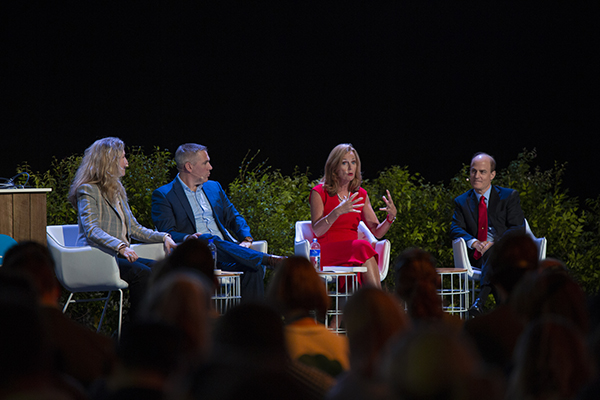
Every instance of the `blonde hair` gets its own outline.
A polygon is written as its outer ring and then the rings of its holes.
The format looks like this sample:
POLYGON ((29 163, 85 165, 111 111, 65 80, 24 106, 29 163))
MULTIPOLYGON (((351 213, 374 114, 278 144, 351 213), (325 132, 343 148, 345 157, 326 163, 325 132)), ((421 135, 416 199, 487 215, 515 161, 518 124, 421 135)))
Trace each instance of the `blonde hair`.
POLYGON ((125 146, 121 139, 114 137, 107 137, 96 141, 89 147, 85 151, 83 158, 74 178, 69 192, 68 201, 75 207, 77 207, 77 189, 84 184, 96 184, 100 189, 101 193, 114 203, 119 196, 126 198, 126 193, 119 176, 119 160, 123 153, 125 146))
POLYGON ((352 152, 356 158, 356 171, 355 176, 349 185, 348 189, 351 193, 357 191, 362 182, 361 165, 360 158, 357 152, 350 143, 344 143, 336 146, 330 153, 325 164, 324 175, 321 181, 324 185, 324 187, 330 196, 334 196, 337 192, 339 183, 339 179, 337 175, 337 171, 341 164, 344 157, 348 152, 352 152))

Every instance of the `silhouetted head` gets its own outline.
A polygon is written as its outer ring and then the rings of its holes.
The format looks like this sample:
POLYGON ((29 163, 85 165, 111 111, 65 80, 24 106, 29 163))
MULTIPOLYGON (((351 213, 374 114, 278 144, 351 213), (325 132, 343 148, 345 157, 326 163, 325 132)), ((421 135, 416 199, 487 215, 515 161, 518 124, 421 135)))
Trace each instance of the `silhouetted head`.
POLYGON ((454 400, 469 399, 469 391, 475 377, 479 372, 480 360, 468 342, 454 331, 449 330, 448 326, 441 324, 421 325, 401 336, 397 342, 393 344, 389 353, 389 357, 383 368, 385 372, 388 384, 395 398, 411 400, 429 399, 433 400, 442 399, 454 400))
POLYGON ((215 330, 215 346, 218 352, 230 354, 235 353, 240 357, 258 358, 263 359, 273 357, 273 361, 283 361, 287 359, 282 319, 272 308, 264 304, 256 303, 244 303, 229 309, 225 315, 219 318, 215 330))
POLYGON ((330 302, 324 282, 316 271, 313 265, 305 257, 288 257, 279 268, 277 268, 270 282, 267 294, 267 300, 285 316, 290 313, 303 312, 307 313, 313 310, 320 314, 324 314, 327 310, 330 302))
POLYGON ((181 329, 174 325, 163 322, 140 321, 127 325, 124 329, 119 343, 117 347, 117 355, 121 363, 129 369, 143 371, 156 372, 166 376, 177 370, 184 350, 185 336, 181 329))
POLYGON ((7 271, 3 266, 0 270, 0 320, 2 324, 0 331, 0 388, 5 387, 14 379, 38 373, 48 367, 48 360, 47 343, 37 300, 37 294, 30 279, 23 274, 19 274, 13 271, 7 271))
POLYGON ((550 269, 546 269, 526 275, 515 288, 510 300, 515 312, 521 316, 526 323, 545 317, 554 315, 562 317, 569 321, 585 335, 589 329, 589 317, 586 305, 586 298, 585 294, 579 285, 561 269, 556 270, 550 269))
POLYGON ((211 252, 206 244, 201 239, 189 239, 178 245, 166 259, 162 260, 158 266, 154 268, 152 282, 158 281, 163 277, 174 271, 185 269, 189 269, 194 270, 202 274, 216 286, 217 282, 214 272, 214 265, 211 252))
POLYGON ((584 336, 567 321, 557 317, 547 317, 529 324, 521 336, 514 352, 514 367, 509 386, 507 398, 533 398, 537 399, 548 398, 556 398, 567 399, 574 398, 584 384, 588 382, 592 375, 591 364, 584 336))
POLYGON ((494 244, 492 253, 489 261, 491 266, 490 279, 491 283, 501 287, 509 296, 515 287, 524 275, 538 268, 538 251, 536 246, 530 236, 523 232, 515 232, 504 235, 498 242, 494 244))
POLYGON ((395 291, 399 298, 403 300, 407 305, 408 312, 412 319, 442 318, 443 314, 442 303, 437 291, 440 287, 440 277, 436 270, 434 258, 426 251, 419 249, 408 249, 401 254, 397 259, 394 266, 396 279, 395 291))
POLYGON ((365 376, 371 376, 380 360, 381 353, 392 337, 409 328, 408 318, 396 299, 391 295, 376 288, 362 288, 351 296, 344 308, 344 316, 351 355, 350 359, 353 370, 365 376))
POLYGON ((32 282, 39 295, 42 296, 46 293, 59 291, 60 286, 56 278, 54 261, 48 249, 44 246, 36 242, 30 241, 26 241, 18 244, 9 249, 5 255, 4 260, 3 269, 7 271, 11 271, 25 274, 32 282))

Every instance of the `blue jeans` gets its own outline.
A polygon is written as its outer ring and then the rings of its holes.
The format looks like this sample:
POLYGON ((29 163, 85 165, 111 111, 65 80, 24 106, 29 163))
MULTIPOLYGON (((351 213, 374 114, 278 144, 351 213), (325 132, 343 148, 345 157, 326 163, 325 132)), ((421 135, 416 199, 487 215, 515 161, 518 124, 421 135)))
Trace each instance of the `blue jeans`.
POLYGON ((220 239, 219 237, 208 234, 204 234, 199 237, 200 240, 207 244, 209 239, 212 239, 217 249, 217 267, 223 270, 228 271, 243 272, 241 279, 241 287, 242 301, 255 300, 264 300, 264 284, 263 280, 265 272, 265 267, 262 263, 265 254, 248 248, 243 247, 238 244, 228 241, 220 239))

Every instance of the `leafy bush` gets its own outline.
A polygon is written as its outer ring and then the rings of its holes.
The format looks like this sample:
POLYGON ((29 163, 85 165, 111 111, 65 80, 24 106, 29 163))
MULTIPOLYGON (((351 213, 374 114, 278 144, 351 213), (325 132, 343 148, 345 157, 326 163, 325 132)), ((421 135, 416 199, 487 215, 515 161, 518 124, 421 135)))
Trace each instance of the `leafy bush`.
POLYGON ((30 183, 33 187, 40 188, 52 188, 52 191, 47 194, 47 225, 77 224, 77 212, 67 200, 69 190, 77 169, 82 160, 82 155, 72 155, 68 157, 60 160, 53 158, 50 169, 42 173, 32 171, 29 165, 25 162, 18 167, 18 172, 27 172, 30 176, 30 183))
MULTIPOLYGON (((600 259, 599 235, 600 231, 600 198, 587 201, 588 212, 580 210, 577 198, 571 197, 561 183, 566 165, 557 163, 550 170, 541 171, 539 167, 531 168, 537 152, 524 150, 506 169, 498 170, 494 183, 498 185, 513 188, 519 191, 523 210, 533 233, 538 237, 546 237, 548 241, 547 256, 562 259, 588 293, 596 293, 600 288, 600 277, 594 266, 600 259)), ((411 175, 406 167, 392 166, 381 172, 377 178, 363 182, 379 220, 385 218, 384 212, 377 210, 385 205, 381 197, 389 189, 398 211, 397 219, 385 236, 392 244, 391 257, 392 261, 406 248, 419 247, 428 251, 435 257, 439 267, 453 267, 453 257, 449 230, 454 209, 453 199, 471 188, 469 181, 469 165, 464 165, 447 185, 442 182, 435 184, 427 182, 418 174, 411 175)), ((284 176, 277 170, 273 171, 263 162, 252 168, 254 157, 249 160, 245 157, 238 177, 229 187, 229 195, 235 205, 248 222, 255 236, 269 241, 269 248, 273 253, 289 254, 293 252, 294 225, 296 220, 310 219, 308 200, 310 189, 317 181, 311 180, 309 174, 296 172, 290 177, 284 176)), ((385 283, 388 288, 393 287, 394 278, 392 268, 385 283)))
POLYGON ((308 172, 301 173, 297 170, 290 176, 283 176, 279 170, 272 170, 267 166, 265 161, 252 165, 258 153, 248 159, 248 153, 240 166, 238 177, 228 186, 228 196, 237 209, 249 224, 254 238, 267 240, 270 254, 289 255, 294 254, 295 221, 310 220, 310 207, 308 202, 310 190, 317 183, 310 180, 308 172))
MULTIPOLYGON (((600 197, 585 201, 586 210, 581 209, 577 198, 569 196, 561 181, 567 165, 556 163, 552 169, 543 171, 533 165, 537 152, 524 150, 507 168, 498 171, 494 183, 498 185, 513 188, 519 191, 523 210, 534 235, 548 238, 548 256, 562 259, 589 295, 600 291, 600 277, 594 266, 600 261, 600 197)), ((410 174, 406 167, 390 166, 373 179, 363 183, 380 221, 385 217, 384 212, 377 210, 384 205, 381 196, 389 189, 398 210, 397 219, 386 236, 392 243, 392 261, 407 247, 420 247, 432 253, 440 267, 453 267, 453 258, 449 231, 453 210, 453 199, 470 188, 468 165, 464 165, 448 183, 441 182, 434 184, 426 181, 418 174, 410 174)), ((266 161, 256 162, 257 154, 243 158, 237 177, 226 188, 232 202, 247 221, 255 238, 268 240, 270 253, 288 255, 294 252, 295 221, 310 219, 309 193, 318 180, 311 178, 308 170, 302 172, 296 169, 290 177, 267 165, 266 161)), ((128 151, 129 169, 123 180, 134 215, 142 225, 152 227, 151 214, 151 194, 154 189, 168 182, 174 170, 174 163, 169 152, 156 148, 148 156, 138 147, 128 151)), ((66 200, 69 187, 82 156, 74 155, 61 160, 53 160, 50 170, 43 173, 33 173, 25 162, 18 171, 30 172, 32 184, 36 187, 50 187, 54 190, 48 195, 48 224, 76 223, 76 211, 66 200)), ((93 325, 99 317, 101 305, 90 304, 88 309, 81 312, 81 319, 93 325)), ((107 330, 116 326, 116 313, 107 314, 107 330)), ((384 283, 390 290, 393 286, 393 270, 384 283)))
POLYGON ((129 166, 125 175, 122 180, 127 192, 129 204, 135 217, 141 225, 153 229, 154 225, 151 216, 151 200, 152 192, 157 188, 170 182, 172 173, 175 169, 176 164, 169 151, 161 150, 157 146, 150 155, 145 155, 141 147, 134 147, 129 149, 129 151, 127 155, 129 166))

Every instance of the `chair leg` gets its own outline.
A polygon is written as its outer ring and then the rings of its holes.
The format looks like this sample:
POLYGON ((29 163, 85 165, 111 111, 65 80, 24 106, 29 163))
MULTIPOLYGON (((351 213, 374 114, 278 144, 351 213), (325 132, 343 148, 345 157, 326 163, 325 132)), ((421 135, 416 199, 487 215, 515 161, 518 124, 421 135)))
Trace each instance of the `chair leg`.
POLYGON ((97 328, 97 332, 101 332, 100 331, 103 321, 110 298, 112 291, 109 291, 106 298, 104 306, 99 323, 97 328))
POLYGON ((67 301, 66 301, 62 311, 63 315, 66 311, 66 310, 70 303, 74 294, 75 293, 70 293, 69 297, 68 297, 67 301))
POLYGON ((119 312, 118 331, 118 339, 120 342, 122 324, 122 320, 123 298, 123 291, 120 289, 118 289, 120 297, 119 302, 119 312))

